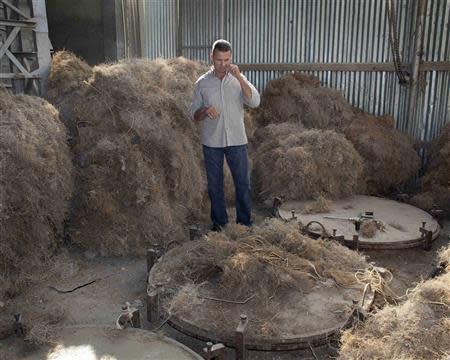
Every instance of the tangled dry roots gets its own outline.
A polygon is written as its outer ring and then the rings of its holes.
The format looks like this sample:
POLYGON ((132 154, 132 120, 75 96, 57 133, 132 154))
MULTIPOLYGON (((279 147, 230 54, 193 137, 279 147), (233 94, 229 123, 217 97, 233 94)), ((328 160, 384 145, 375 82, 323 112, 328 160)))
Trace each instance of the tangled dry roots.
POLYGON ((262 97, 260 116, 258 116, 258 122, 260 126, 276 123, 287 122, 302 124, 305 128, 332 129, 339 131, 346 127, 353 121, 355 109, 344 100, 340 91, 320 87, 320 82, 317 78, 298 73, 294 73, 269 81, 262 97))
POLYGON ((363 219, 361 226, 361 230, 360 232, 362 237, 368 238, 372 238, 380 231, 384 231, 385 227, 384 223, 378 220, 369 219, 365 219, 364 221, 363 219))
POLYGON ((67 212, 73 189, 73 169, 68 147, 66 143, 66 132, 64 126, 60 123, 56 109, 45 100, 35 97, 23 95, 14 96, 0 89, 0 232, 1 236, 0 253, 0 300, 6 295, 12 296, 15 290, 20 287, 30 271, 36 272, 52 254, 63 234, 63 222, 67 212))
MULTIPOLYGON (((340 359, 362 359, 366 360, 375 359, 411 359, 420 360, 447 359, 450 354, 450 271, 438 277, 421 283, 409 294, 407 300, 399 306, 387 306, 382 310, 374 315, 366 322, 355 329, 345 331, 342 336, 342 343, 340 359)), ((450 247, 441 252, 440 258, 450 259, 450 247)))
POLYGON ((422 192, 412 198, 412 203, 417 206, 425 210, 430 210, 435 206, 444 210, 450 215, 450 124, 447 124, 443 129, 440 135, 432 144, 430 151, 430 163, 426 172, 422 180, 422 192))
POLYGON ((89 65, 69 51, 60 51, 53 54, 51 70, 49 76, 47 98, 58 110, 60 114, 60 118, 66 126, 68 133, 68 138, 69 144, 74 145, 78 137, 78 126, 77 128, 78 119, 76 118, 74 106, 76 104, 82 106, 83 102, 80 98, 80 91, 84 83, 92 74, 92 69, 89 65))
POLYGON ((410 178, 417 172, 419 165, 419 158, 415 151, 411 140, 405 135, 394 129, 392 120, 388 117, 375 117, 352 106, 345 100, 340 91, 321 87, 318 79, 300 74, 289 74, 269 82, 262 98, 261 108, 255 118, 260 127, 283 122, 288 122, 310 129, 329 129, 344 134, 353 145, 364 160, 363 184, 367 183, 366 192, 373 194, 387 193, 410 178))
POLYGON ((206 70, 203 65, 181 58, 171 60, 157 60, 135 59, 109 65, 101 65, 93 68, 91 77, 80 86, 79 95, 71 105, 78 123, 78 138, 73 149, 78 170, 78 183, 76 208, 71 219, 70 236, 72 241, 86 248, 97 250, 104 254, 119 255, 144 252, 149 243, 163 245, 172 240, 181 241, 187 238, 186 223, 201 216, 205 203, 206 186, 202 168, 198 129, 188 116, 188 112, 195 79, 206 70))
POLYGON ((326 198, 337 199, 354 194, 363 170, 363 162, 351 143, 342 135, 330 130, 304 130, 298 125, 287 123, 267 125, 255 133, 255 138, 263 139, 256 152, 254 167, 253 185, 258 196, 264 199, 271 199, 276 196, 280 196, 285 199, 305 200, 322 196, 326 198))
POLYGON ((408 136, 393 128, 393 119, 388 117, 378 118, 366 114, 363 118, 356 119, 345 131, 345 135, 354 145, 356 149, 364 160, 364 180, 369 194, 382 194, 387 193, 392 189, 408 180, 417 173, 420 165, 420 160, 412 145, 412 141, 408 136))
POLYGON ((82 82, 88 79, 92 73, 92 68, 85 62, 69 51, 57 51, 52 58, 52 65, 48 81, 48 88, 47 97, 53 102, 58 99, 59 99, 64 95, 77 89, 81 86, 82 82))
POLYGON ((323 196, 324 195, 318 195, 314 200, 314 201, 304 207, 302 211, 303 214, 308 214, 327 213, 331 211, 331 209, 332 201, 331 201, 323 196))
POLYGON ((449 270, 450 272, 450 245, 449 247, 441 249, 438 254, 438 260, 440 263, 447 264, 447 270, 449 270))
MULTIPOLYGON (((204 239, 187 243, 168 252, 158 264, 157 271, 152 272, 152 281, 164 284, 164 294, 171 299, 164 302, 167 306, 166 311, 172 314, 178 313, 187 314, 202 301, 202 293, 212 297, 237 301, 252 298, 252 319, 260 323, 250 331, 265 334, 264 319, 273 319, 280 310, 277 306, 279 299, 288 298, 292 291, 301 291, 304 298, 323 282, 329 282, 345 286, 352 286, 358 283, 355 273, 358 269, 367 269, 368 265, 363 256, 344 247, 333 241, 314 240, 300 234, 297 224, 289 224, 273 219, 266 221, 264 225, 250 228, 237 225, 228 225, 222 233, 209 233, 204 239)), ((232 323, 227 325, 234 326, 233 319, 226 319, 232 323)), ((195 313, 200 317, 207 315, 195 313)), ((211 320, 216 315, 211 314, 211 320)))

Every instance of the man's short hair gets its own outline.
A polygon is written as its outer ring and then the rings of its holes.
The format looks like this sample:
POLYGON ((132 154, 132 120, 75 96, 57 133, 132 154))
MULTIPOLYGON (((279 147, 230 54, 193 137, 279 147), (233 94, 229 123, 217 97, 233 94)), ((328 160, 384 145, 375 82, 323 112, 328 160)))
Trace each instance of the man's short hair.
POLYGON ((224 52, 232 51, 231 44, 227 41, 223 39, 219 39, 214 42, 212 46, 212 54, 215 50, 219 51, 224 52))

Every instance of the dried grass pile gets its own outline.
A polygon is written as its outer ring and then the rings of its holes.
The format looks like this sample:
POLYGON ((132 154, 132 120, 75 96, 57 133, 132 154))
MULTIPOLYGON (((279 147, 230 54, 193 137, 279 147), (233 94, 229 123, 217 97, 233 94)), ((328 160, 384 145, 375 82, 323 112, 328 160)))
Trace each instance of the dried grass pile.
POLYGON ((269 336, 280 336, 280 330, 285 324, 282 313, 292 297, 293 292, 300 293, 302 298, 306 299, 320 287, 362 287, 355 274, 357 270, 365 271, 369 266, 364 257, 332 241, 314 240, 300 234, 297 224, 289 224, 272 219, 267 221, 261 226, 256 226, 251 229, 237 225, 228 225, 222 233, 210 233, 203 239, 187 243, 168 252, 160 261, 152 273, 152 283, 161 282, 165 309, 170 314, 176 314, 183 318, 192 314, 200 321, 205 320, 217 324, 217 331, 233 331, 237 320, 231 316, 237 305, 229 305, 233 302, 249 305, 244 308, 239 306, 237 311, 247 311, 252 323, 249 329, 251 335, 269 336), (218 301, 214 303, 213 299, 227 299, 222 302, 218 301), (209 309, 215 313, 208 314, 209 309))
POLYGON ((114 64, 97 66, 92 69, 92 75, 81 86, 78 98, 71 105, 78 123, 78 140, 73 150, 78 168, 78 197, 69 232, 71 241, 84 247, 99 251, 103 254, 121 255, 143 253, 148 243, 164 245, 173 240, 181 241, 187 238, 187 222, 201 216, 206 191, 198 129, 188 115, 195 79, 206 70, 203 65, 181 58, 171 60, 151 60, 140 59, 128 60, 114 64))
POLYGON ((69 51, 57 51, 52 58, 52 65, 48 81, 48 90, 47 95, 52 102, 63 97, 66 94, 80 88, 83 82, 91 76, 92 72, 92 68, 85 62, 69 51))
POLYGON ((425 174, 422 179, 422 192, 412 198, 412 203, 417 206, 425 210, 430 210, 437 207, 446 211, 449 216, 450 214, 450 124, 447 124, 443 129, 440 135, 432 144, 430 151, 430 159, 428 167, 425 174))
POLYGON ((318 79, 300 74, 289 74, 280 78, 270 81, 262 97, 261 109, 255 117, 259 127, 286 122, 292 123, 308 129, 325 129, 343 133, 354 146, 364 161, 363 183, 367 184, 366 192, 373 194, 380 194, 387 193, 410 178, 419 170, 419 158, 415 151, 411 140, 405 135, 395 129, 390 118, 386 117, 375 117, 351 105, 345 100, 340 91, 322 87, 318 79))
POLYGON ((73 168, 66 138, 66 130, 59 120, 57 110, 45 100, 35 97, 23 95, 14 96, 0 89, 0 234, 1 238, 0 251, 0 300, 7 296, 13 296, 15 291, 21 287, 31 272, 36 272, 50 257, 58 245, 63 234, 63 224, 69 205, 69 200, 73 191, 73 168))
POLYGON ((441 248, 441 249, 438 254, 437 259, 438 257, 438 263, 441 264, 445 264, 445 267, 446 271, 450 272, 450 246, 446 247, 448 248, 441 248))
POLYGON ((305 200, 321 196, 330 199, 337 199, 355 194, 363 169, 363 161, 351 143, 342 135, 330 130, 302 130, 301 126, 290 123, 281 123, 266 126, 255 133, 255 138, 263 139, 257 149, 254 161, 253 184, 257 196, 263 199, 273 199, 276 195, 286 200, 305 200))
POLYGON ((275 123, 286 122, 301 124, 306 128, 329 129, 340 131, 348 126, 353 121, 355 114, 355 109, 345 101, 340 91, 321 87, 320 82, 317 78, 299 73, 294 73, 269 81, 262 97, 260 108, 261 108, 260 115, 257 119, 259 125, 264 126, 275 123))
MULTIPOLYGON (((413 291, 409 293, 406 301, 398 306, 387 306, 354 329, 345 331, 342 336, 342 345, 339 359, 365 360, 376 359, 393 359, 436 360, 447 359, 450 354, 450 271, 442 275, 433 279, 420 283, 413 291)), ((441 252, 440 259, 450 261, 450 248, 441 252)))
POLYGON ((365 114, 364 117, 354 120, 351 124, 345 131, 346 138, 351 141, 364 160, 364 180, 369 194, 387 194, 412 177, 418 172, 420 164, 419 156, 412 146, 412 142, 409 136, 393 128, 393 119, 389 117, 375 117, 365 114))
POLYGON ((304 207, 302 211, 303 214, 312 214, 323 213, 327 213, 331 211, 331 207, 332 201, 331 201, 323 196, 324 195, 318 195, 314 200, 314 201, 304 207))
POLYGON ((60 118, 67 127, 69 139, 69 144, 75 144, 78 137, 78 120, 75 115, 74 104, 82 106, 82 102, 80 98, 80 91, 83 86, 83 82, 88 80, 92 73, 92 68, 85 62, 69 51, 58 51, 53 56, 51 69, 48 81, 48 86, 47 99, 57 108, 60 113, 60 118))

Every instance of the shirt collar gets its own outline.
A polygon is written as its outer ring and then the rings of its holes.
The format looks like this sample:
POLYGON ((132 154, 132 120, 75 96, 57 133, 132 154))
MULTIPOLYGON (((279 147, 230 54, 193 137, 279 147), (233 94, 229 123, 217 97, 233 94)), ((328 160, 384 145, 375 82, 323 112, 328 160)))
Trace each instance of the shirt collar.
MULTIPOLYGON (((209 72, 208 72, 210 77, 219 80, 217 81, 222 81, 216 76, 215 71, 213 66, 211 66, 209 72)), ((231 76, 229 72, 228 71, 222 80, 223 81, 228 80, 229 78, 229 76, 231 76)))

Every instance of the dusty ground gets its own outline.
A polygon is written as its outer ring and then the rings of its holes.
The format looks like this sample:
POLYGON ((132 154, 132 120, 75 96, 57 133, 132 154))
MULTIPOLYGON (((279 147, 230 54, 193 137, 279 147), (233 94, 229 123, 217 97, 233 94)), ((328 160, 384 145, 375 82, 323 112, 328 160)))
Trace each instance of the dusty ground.
POLYGON ((436 254, 437 250, 444 246, 450 245, 450 221, 448 220, 441 224, 441 231, 440 235, 433 243, 431 251, 425 251, 419 248, 408 249, 393 251, 386 250, 378 251, 366 251, 365 254, 369 255, 369 260, 375 262, 380 266, 388 268, 394 276, 391 287, 398 295, 403 295, 407 289, 412 287, 418 282, 428 277, 433 265, 436 265, 436 254))
MULTIPOLYGON (((36 282, 27 293, 18 299, 13 311, 23 313, 24 326, 31 326, 27 315, 31 309, 38 312, 45 313, 63 309, 65 314, 59 325, 102 324, 113 326, 124 302, 140 300, 145 304, 146 264, 145 259, 129 258, 102 258, 93 253, 73 250, 63 252, 57 256, 46 280, 36 282), (59 289, 69 289, 97 278, 94 283, 67 294, 62 294, 47 286, 51 285, 59 289)), ((380 266, 388 268, 395 276, 391 287, 399 296, 405 293, 406 289, 412 287, 420 280, 426 278, 432 268, 437 249, 450 243, 450 220, 443 224, 441 235, 434 243, 431 251, 427 252, 421 249, 368 252, 370 259, 380 266)), ((45 359, 48 347, 31 345, 19 338, 12 337, 0 341, 0 360, 26 359, 30 360, 45 359)), ((278 353, 268 352, 249 352, 249 358, 253 360, 259 359, 264 360, 275 359, 279 360, 302 359, 330 359, 336 357, 336 343, 314 349, 314 354, 309 350, 278 353)), ((159 331, 185 344, 198 353, 205 344, 184 335, 165 324, 159 331)), ((229 349, 228 358, 233 359, 233 350, 229 349)), ((149 329, 149 324, 144 321, 144 327, 149 329)), ((145 307, 141 313, 145 318, 145 307)))

